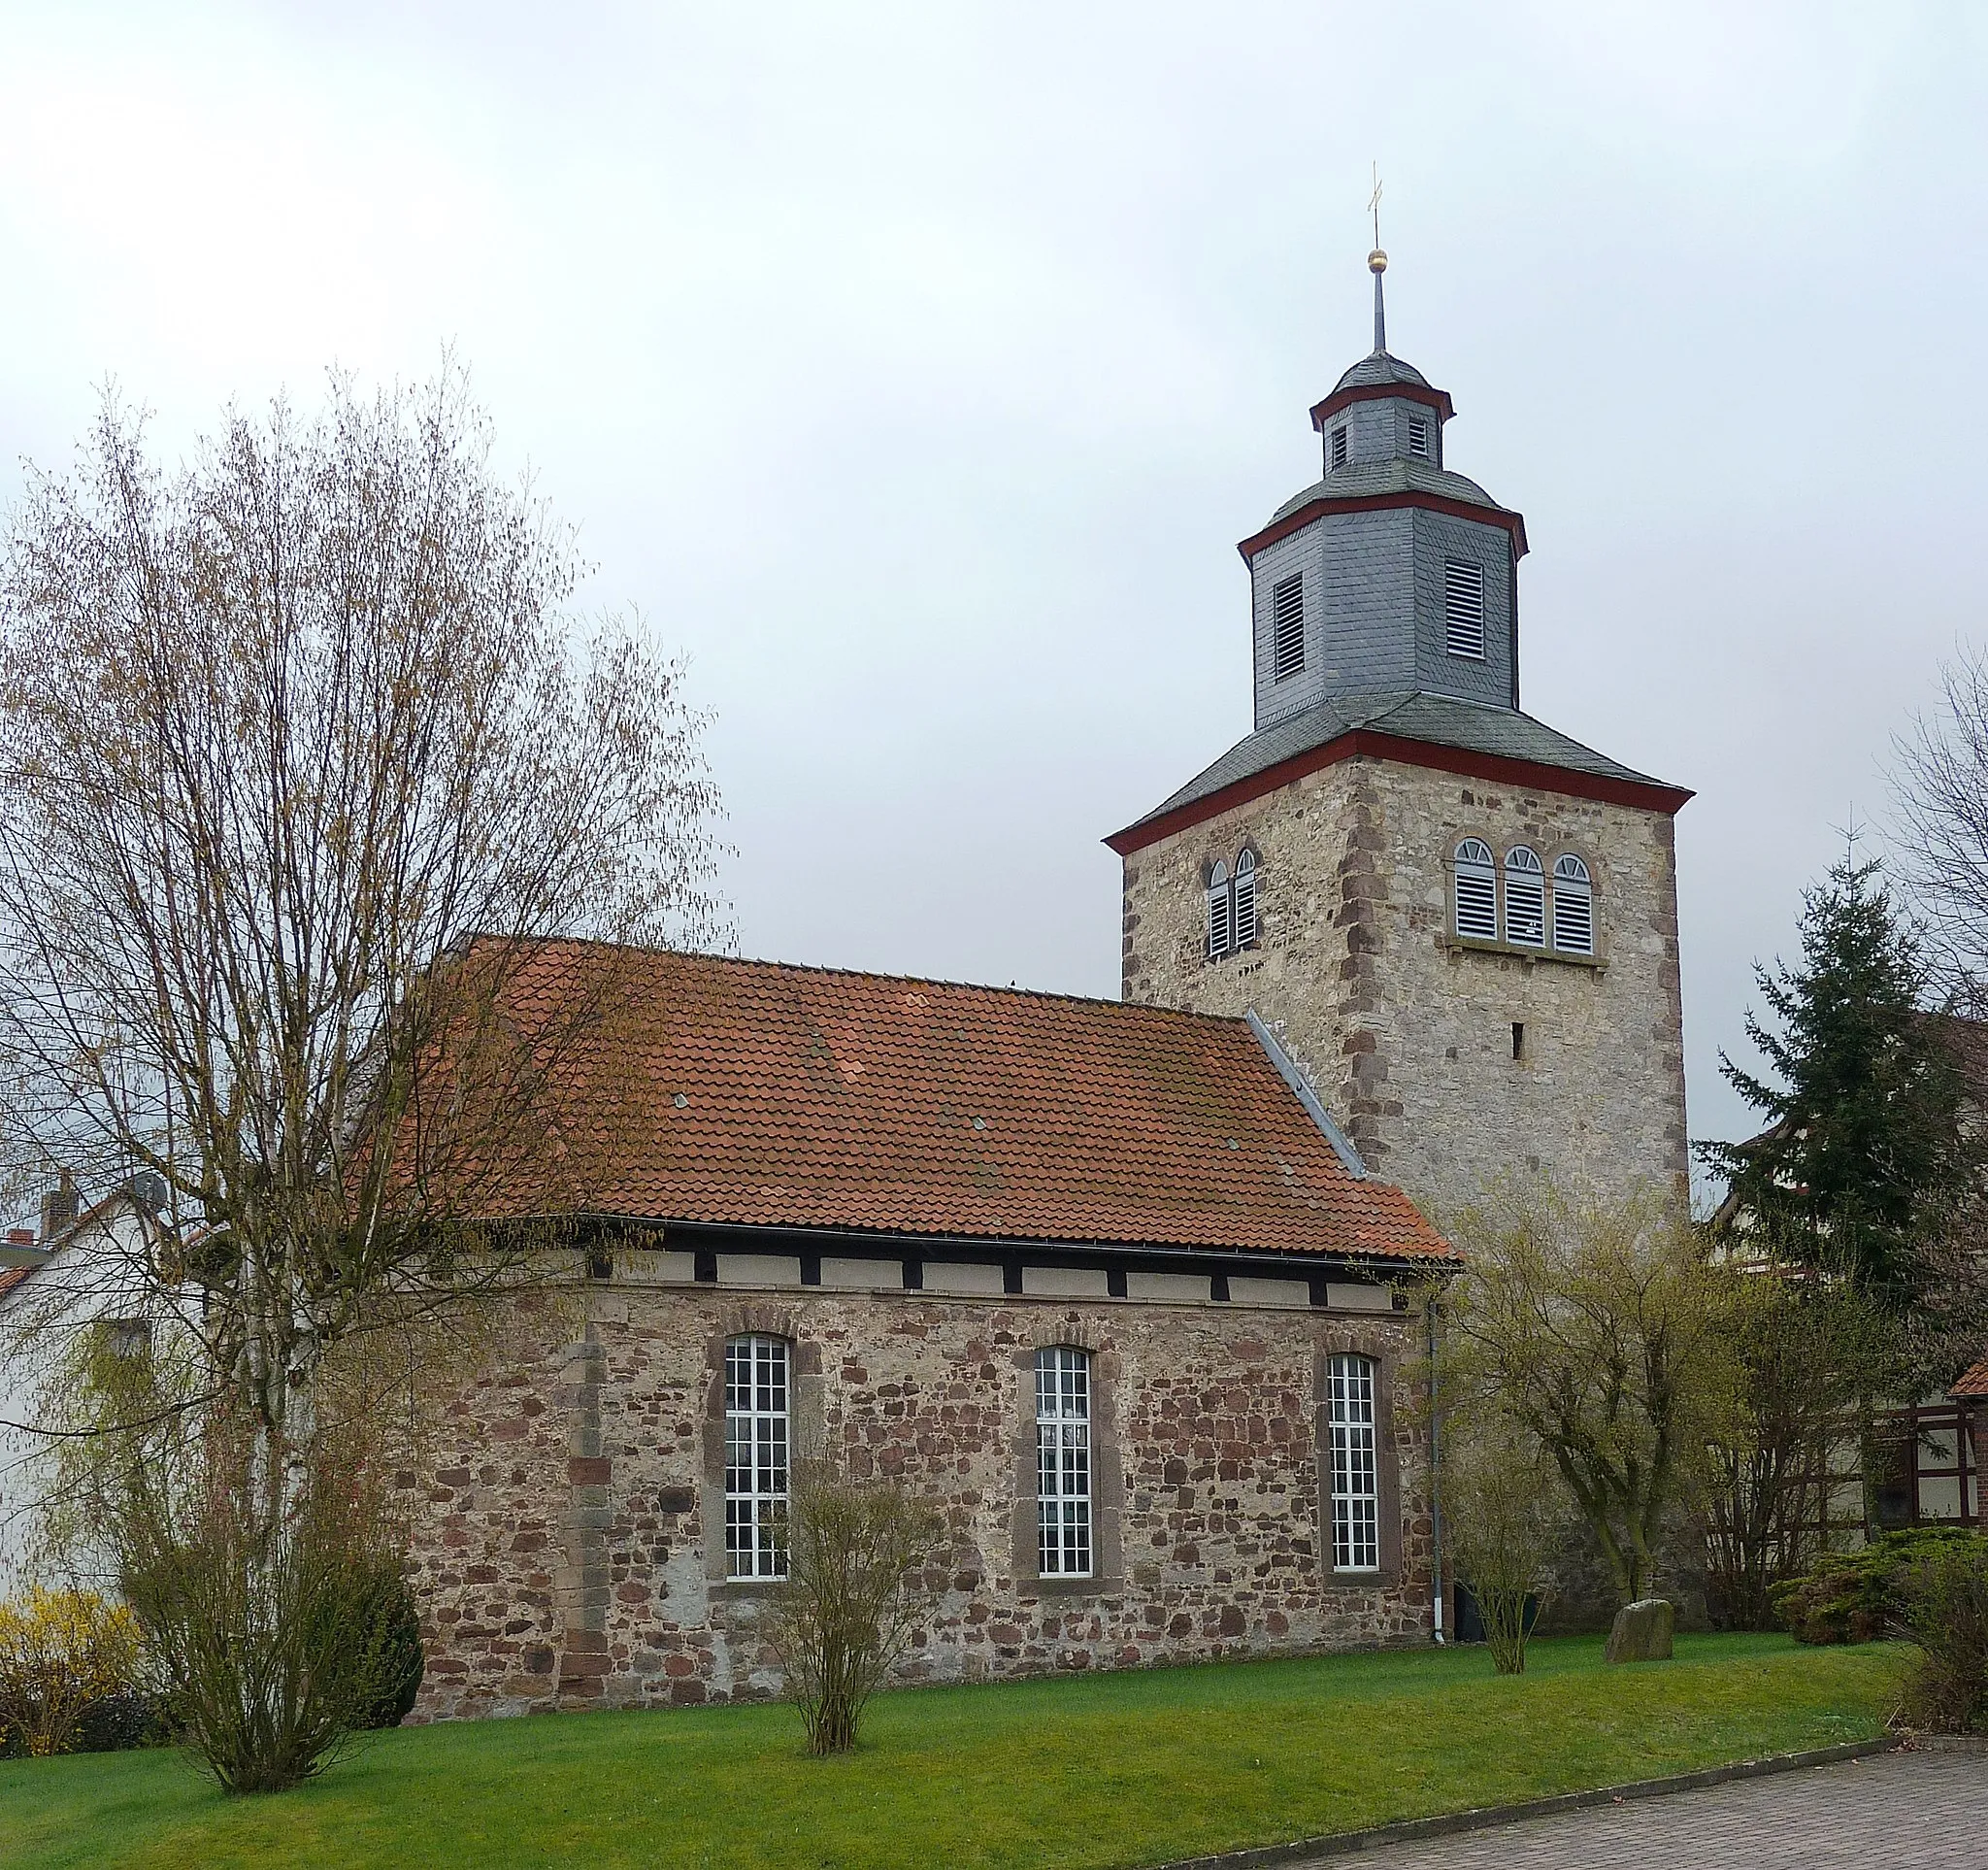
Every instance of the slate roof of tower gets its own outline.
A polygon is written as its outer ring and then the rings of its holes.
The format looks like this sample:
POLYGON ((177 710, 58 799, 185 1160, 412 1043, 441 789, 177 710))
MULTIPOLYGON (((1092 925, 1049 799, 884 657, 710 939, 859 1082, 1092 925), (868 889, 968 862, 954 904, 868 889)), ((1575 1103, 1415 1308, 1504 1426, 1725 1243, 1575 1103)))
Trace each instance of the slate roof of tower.
MULTIPOLYGON (((1399 1189, 1350 1174, 1243 1020, 1098 1000, 608 945, 548 942, 507 999, 528 1029, 534 1007, 613 966, 618 1016, 558 1096, 560 1149, 589 1165, 582 1206, 598 1214, 653 1220, 1268 1253, 1323 1252, 1440 1262, 1456 1256, 1399 1189)), ((509 1218, 531 1215, 529 1189, 518 1187, 509 1218)))
POLYGON ((1284 502, 1272 517, 1272 524, 1316 500, 1354 498, 1415 491, 1428 493, 1501 512, 1505 511, 1477 483, 1460 475, 1407 456, 1346 464, 1284 502))
POLYGON ((1250 734, 1127 830, 1201 800, 1361 727, 1392 736, 1639 784, 1661 785, 1665 783, 1634 771, 1520 712, 1424 691, 1404 691, 1331 698, 1309 710, 1250 734))
POLYGON ((1362 358, 1347 369, 1337 382, 1333 394, 1347 387, 1401 384, 1429 387, 1427 381, 1413 366, 1384 351, 1377 351, 1362 358))

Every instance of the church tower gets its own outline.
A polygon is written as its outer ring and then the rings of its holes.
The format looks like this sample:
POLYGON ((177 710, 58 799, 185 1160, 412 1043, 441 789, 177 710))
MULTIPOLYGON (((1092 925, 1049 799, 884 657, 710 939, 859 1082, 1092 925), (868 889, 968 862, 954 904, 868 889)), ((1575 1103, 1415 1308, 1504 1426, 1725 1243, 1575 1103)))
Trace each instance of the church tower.
POLYGON ((1168 799, 1108 841, 1123 860, 1123 997, 1230 1016, 1254 1011, 1279 1034, 1369 1167, 1440 1214, 1475 1198, 1499 1176, 1544 1173, 1562 1186, 1614 1194, 1652 1180, 1682 1191, 1688 1179, 1673 818, 1692 794, 1625 767, 1521 712, 1517 572, 1527 545, 1523 518, 1447 465, 1452 398, 1386 349, 1382 283, 1386 254, 1374 251, 1375 346, 1310 412, 1324 473, 1239 546, 1250 579, 1255 729, 1168 799))

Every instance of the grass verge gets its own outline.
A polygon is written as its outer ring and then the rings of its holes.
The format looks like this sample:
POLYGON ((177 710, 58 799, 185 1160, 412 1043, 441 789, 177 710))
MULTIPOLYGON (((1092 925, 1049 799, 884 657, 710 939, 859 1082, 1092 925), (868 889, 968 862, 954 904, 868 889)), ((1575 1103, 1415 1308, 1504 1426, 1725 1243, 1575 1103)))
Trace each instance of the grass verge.
POLYGON ((792 1711, 770 1705, 452 1724, 376 1735, 313 1786, 272 1798, 226 1800, 175 1754, 154 1753, 0 1763, 0 1866, 369 1867, 449 1870, 585 1864, 594 1870, 816 1865, 826 1870, 994 1870, 1000 1866, 1124 1867, 1684 1771, 1876 1735, 1891 1706, 1904 1658, 1890 1646, 1802 1650, 1783 1637, 1681 1637, 1675 1662, 1607 1668, 1595 1639, 1537 1642, 1526 1677, 1497 1680, 1482 1650, 1428 1651, 1222 1665, 891 1694, 875 1703, 857 1754, 825 1762, 806 1758, 792 1711))

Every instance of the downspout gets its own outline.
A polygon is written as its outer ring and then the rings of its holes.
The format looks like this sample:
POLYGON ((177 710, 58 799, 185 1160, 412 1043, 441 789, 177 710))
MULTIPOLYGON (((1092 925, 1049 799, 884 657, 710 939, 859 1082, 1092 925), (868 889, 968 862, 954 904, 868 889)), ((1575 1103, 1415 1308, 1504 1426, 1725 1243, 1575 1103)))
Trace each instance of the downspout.
POLYGON ((1445 1646, 1442 1533, 1443 1529, 1440 1483, 1440 1390, 1438 1383, 1439 1301, 1432 1292, 1426 1307, 1428 1360, 1430 1375, 1430 1482, 1433 1552, 1432 1564, 1433 1635, 1436 1646, 1445 1646))

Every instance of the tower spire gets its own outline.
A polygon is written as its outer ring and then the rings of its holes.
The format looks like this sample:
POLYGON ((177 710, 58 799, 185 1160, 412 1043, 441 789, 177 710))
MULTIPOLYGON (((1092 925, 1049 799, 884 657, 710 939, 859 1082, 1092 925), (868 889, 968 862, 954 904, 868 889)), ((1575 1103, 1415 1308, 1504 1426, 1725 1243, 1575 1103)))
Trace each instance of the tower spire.
POLYGON ((1377 172, 1377 161, 1373 167, 1373 191, 1368 205, 1373 217, 1374 247, 1369 256, 1368 264, 1374 277, 1375 306, 1374 313, 1375 332, 1374 354, 1383 354, 1386 350, 1382 277, 1387 267, 1387 254, 1381 250, 1378 217, 1378 208, 1382 193, 1382 184, 1377 172))

